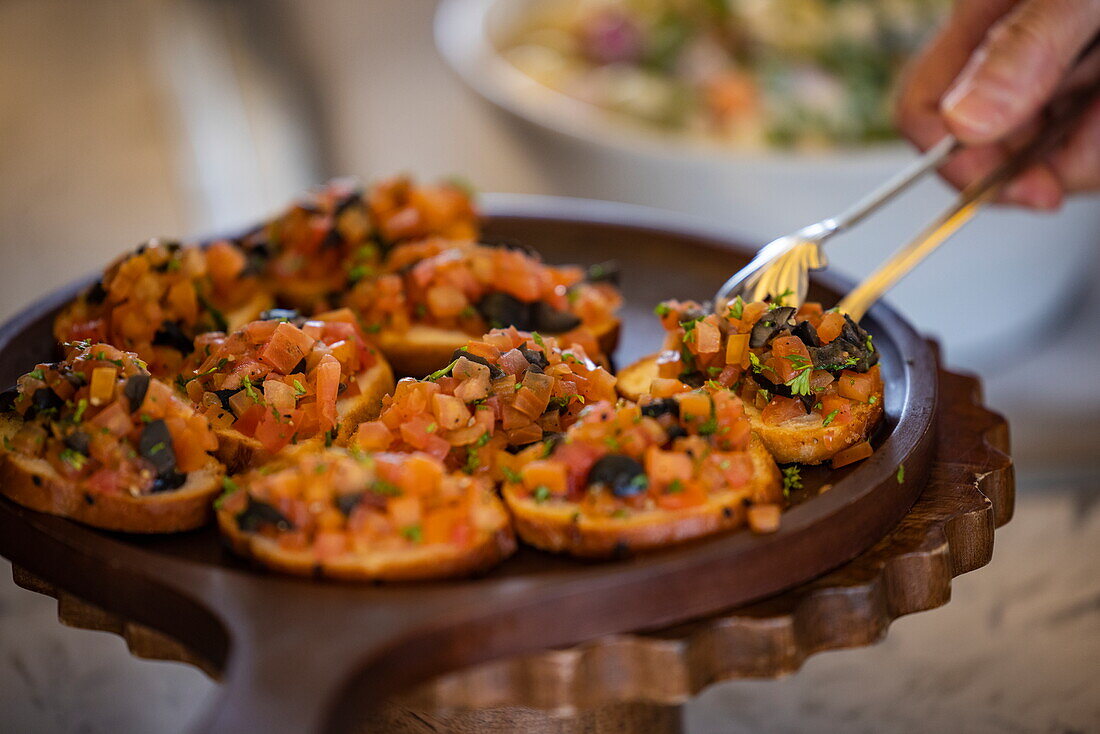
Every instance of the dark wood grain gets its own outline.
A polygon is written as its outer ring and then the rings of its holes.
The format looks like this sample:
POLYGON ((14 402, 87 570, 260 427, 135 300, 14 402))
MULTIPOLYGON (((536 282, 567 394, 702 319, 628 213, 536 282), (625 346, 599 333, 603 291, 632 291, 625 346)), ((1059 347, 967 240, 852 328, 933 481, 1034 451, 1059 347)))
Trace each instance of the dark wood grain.
MULTIPOLYGON (((590 564, 525 550, 483 578, 443 583, 368 587, 287 579, 254 571, 225 552, 211 529, 164 538, 137 538, 99 532, 0 501, 0 551, 27 573, 132 624, 168 635, 222 676, 226 686, 203 728, 218 732, 260 730, 277 733, 342 729, 362 719, 364 709, 432 676, 488 660, 683 622, 784 591, 839 566, 878 541, 903 517, 936 469, 932 460, 937 387, 935 359, 931 349, 890 309, 880 304, 864 320, 883 354, 886 417, 873 458, 831 476, 834 488, 789 510, 778 533, 764 537, 740 532, 614 563, 590 564), (894 473, 904 462, 908 481, 899 486, 894 473)), ((556 217, 491 217, 489 231, 534 245, 552 261, 590 262, 615 257, 624 264, 623 287, 628 303, 622 361, 650 351, 658 334, 651 306, 663 297, 705 297, 745 259, 724 248, 728 243, 692 234, 613 221, 582 221, 566 212, 556 217)), ((36 305, 0 330, 0 379, 9 381, 49 354, 48 326, 51 312, 67 295, 62 293, 36 305)), ((817 299, 834 302, 845 284, 825 279, 815 285, 817 299)))

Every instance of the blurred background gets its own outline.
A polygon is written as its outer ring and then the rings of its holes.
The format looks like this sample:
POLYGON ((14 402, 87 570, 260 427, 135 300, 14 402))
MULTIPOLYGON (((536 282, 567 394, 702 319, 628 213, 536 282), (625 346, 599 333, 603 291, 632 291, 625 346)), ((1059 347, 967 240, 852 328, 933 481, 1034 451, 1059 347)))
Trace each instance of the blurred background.
MULTIPOLYGON (((891 133, 888 93, 898 68, 946 12, 947 0, 345 0, 4 0, 0 13, 0 318, 153 236, 190 237, 238 228, 276 210, 302 189, 337 174, 374 178, 405 171, 426 179, 459 175, 496 202, 495 192, 599 198, 661 208, 754 246, 842 208, 901 166, 913 153, 891 133)), ((882 646, 813 658, 803 673, 782 682, 719 684, 687 707, 686 731, 948 729, 1070 731, 1100 729, 1100 687, 1087 673, 1100 653, 1100 583, 1090 562, 1100 548, 1095 482, 1100 421, 1100 299, 1094 294, 1100 256, 1100 200, 1081 197, 1053 216, 1001 210, 985 212, 890 296, 918 327, 944 342, 947 363, 980 372, 991 404, 1011 417, 1021 486, 1017 517, 1000 535, 994 564, 958 582, 956 598, 945 609, 900 621, 882 646)), ((53 618, 53 602, 2 582, 0 597, 0 708, 12 731, 184 731, 213 696, 215 685, 189 667, 134 661, 117 638, 62 629, 53 618)), ((829 246, 835 268, 863 275, 951 200, 947 188, 931 180, 865 227, 829 246)))

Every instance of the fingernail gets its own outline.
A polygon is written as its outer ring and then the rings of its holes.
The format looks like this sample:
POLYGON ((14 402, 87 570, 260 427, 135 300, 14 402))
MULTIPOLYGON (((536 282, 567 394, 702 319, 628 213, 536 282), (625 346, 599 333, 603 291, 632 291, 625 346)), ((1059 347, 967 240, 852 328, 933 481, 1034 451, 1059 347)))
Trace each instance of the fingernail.
POLYGON ((1002 192, 1000 199, 1007 203, 1043 211, 1052 211, 1058 209, 1061 203, 1061 195, 1050 186, 1036 185, 1028 179, 1019 179, 1008 184, 1002 192))
POLYGON ((1009 127, 1013 108, 1011 96, 987 84, 979 86, 974 85, 968 78, 957 84, 946 94, 941 103, 941 110, 948 120, 950 126, 965 139, 988 140, 998 137, 1009 127))

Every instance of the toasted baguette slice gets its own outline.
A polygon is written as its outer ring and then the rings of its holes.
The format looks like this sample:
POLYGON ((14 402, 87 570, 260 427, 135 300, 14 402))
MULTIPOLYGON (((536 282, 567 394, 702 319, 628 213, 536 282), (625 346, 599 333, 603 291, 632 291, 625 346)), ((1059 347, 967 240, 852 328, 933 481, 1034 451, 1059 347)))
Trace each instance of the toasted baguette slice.
MULTIPOLYGON (((249 508, 256 499, 255 483, 267 480, 253 472, 236 477, 240 489, 221 502, 217 513, 218 525, 233 551, 271 569, 291 574, 354 581, 382 580, 395 581, 434 579, 466 575, 490 568, 514 552, 516 543, 507 511, 489 482, 455 474, 442 479, 458 483, 434 499, 442 503, 454 498, 453 492, 471 493, 464 498, 471 523, 465 543, 404 541, 397 544, 382 542, 364 547, 347 544, 340 550, 321 553, 311 544, 296 549, 278 541, 284 531, 270 525, 252 531, 241 528, 242 507, 249 508)), ((272 476, 278 475, 286 500, 302 499, 293 490, 306 484, 311 512, 330 512, 335 498, 349 487, 364 487, 372 481, 362 475, 376 465, 365 455, 354 456, 341 449, 310 446, 284 451, 268 468, 272 476)), ((386 506, 392 495, 376 495, 368 503, 345 511, 348 518, 365 517, 353 513, 366 512, 377 522, 389 522, 386 506), (379 509, 373 502, 383 503, 379 509)), ((402 455, 409 461, 434 462, 442 472, 442 464, 424 455, 417 457, 402 455)), ((330 535, 347 531, 331 527, 325 532, 330 535)), ((268 505, 267 510, 278 515, 278 511, 268 505)))
MULTIPOLYGON (((878 365, 866 373, 873 377, 875 402, 871 403, 853 403, 851 420, 843 425, 823 426, 820 418, 812 414, 776 425, 765 425, 761 418, 761 411, 754 406, 745 403, 745 409, 754 429, 778 463, 821 464, 839 452, 867 438, 882 417, 884 389, 878 365)), ((651 355, 619 371, 616 388, 623 397, 634 401, 648 393, 651 382, 658 374, 656 358, 651 355)))
POLYGON ((663 547, 746 525, 747 506, 757 503, 778 503, 782 497, 782 485, 778 468, 758 438, 753 437, 748 449, 754 470, 752 478, 746 486, 710 495, 706 503, 676 511, 657 509, 636 512, 625 518, 592 518, 579 513, 579 504, 553 499, 539 503, 532 497, 520 497, 506 485, 504 492, 505 502, 511 512, 516 532, 522 540, 541 549, 584 557, 608 557, 663 547))
POLYGON ((440 544, 405 550, 383 550, 343 555, 320 561, 312 551, 294 551, 281 548, 276 540, 257 534, 243 532, 230 515, 218 514, 218 525, 232 550, 270 569, 290 574, 353 581, 405 581, 435 579, 465 576, 490 568, 515 552, 516 541, 509 527, 507 514, 500 508, 500 528, 473 547, 460 550, 452 546, 440 544))
MULTIPOLYGON (((422 325, 414 325, 404 331, 383 330, 375 336, 375 341, 392 366, 395 373, 402 376, 422 377, 444 367, 452 361, 453 352, 467 343, 473 336, 462 331, 422 325)), ((620 325, 618 320, 611 320, 590 329, 597 340, 603 355, 611 356, 618 342, 620 325)))
MULTIPOLYGON (((222 467, 212 460, 207 468, 190 473, 185 484, 176 490, 143 496, 94 494, 85 491, 63 477, 44 459, 28 457, 10 451, 0 450, 0 492, 18 504, 33 510, 69 518, 102 529, 135 533, 170 533, 190 530, 206 524, 211 516, 212 498, 221 491, 222 467)), ((8 439, 18 431, 21 423, 16 416, 4 416, 0 423, 0 435, 8 439)))
MULTIPOLYGON (((340 420, 336 442, 342 445, 346 443, 360 423, 377 418, 381 408, 382 398, 393 391, 395 382, 392 369, 385 360, 379 359, 377 363, 356 378, 361 392, 354 397, 337 401, 337 410, 340 420)), ((265 463, 273 457, 273 453, 264 448, 261 442, 232 428, 215 429, 218 440, 217 458, 233 473, 265 463)))
POLYGON ((746 404, 745 409, 755 432, 760 436, 777 462, 813 465, 827 461, 840 452, 868 438, 874 430, 883 414, 884 390, 878 365, 867 372, 874 380, 873 396, 877 399, 872 403, 852 402, 850 421, 843 425, 823 426, 820 418, 814 414, 792 419, 776 425, 765 425, 761 418, 761 411, 754 406, 746 404))

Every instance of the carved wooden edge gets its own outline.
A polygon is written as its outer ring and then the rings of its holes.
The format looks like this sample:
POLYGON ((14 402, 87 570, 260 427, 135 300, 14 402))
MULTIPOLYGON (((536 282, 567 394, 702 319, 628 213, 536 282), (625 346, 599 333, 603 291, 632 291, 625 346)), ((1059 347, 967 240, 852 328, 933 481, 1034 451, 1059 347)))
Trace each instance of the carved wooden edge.
POLYGON ((880 641, 895 618, 941 606, 950 599, 952 578, 985 565, 992 557, 994 529, 1012 518, 1014 479, 1006 420, 982 405, 979 382, 973 377, 944 372, 941 378, 942 406, 938 453, 927 488, 895 530, 852 562, 806 585, 764 601, 706 619, 652 633, 612 636, 584 645, 493 662, 440 677, 403 696, 395 705, 412 711, 451 711, 453 721, 477 716, 479 711, 536 709, 563 716, 616 702, 640 702, 676 706, 717 681, 744 678, 771 678, 797 671, 810 655, 826 650, 867 645, 880 641))
MULTIPOLYGON (((848 564, 808 584, 772 598, 706 619, 654 632, 610 636, 579 646, 497 661, 442 676, 400 697, 370 716, 361 731, 426 732, 472 732, 496 730, 493 724, 525 722, 522 731, 552 732, 624 732, 624 721, 646 721, 651 731, 678 732, 679 722, 675 707, 713 683, 728 679, 777 677, 797 670, 810 655, 821 651, 872 644, 882 639, 894 618, 944 605, 950 598, 952 578, 990 562, 994 530, 1012 517, 1014 481, 1006 420, 982 405, 979 382, 972 377, 941 371, 942 404, 938 452, 929 485, 893 532, 848 564)), ((13 565, 13 578, 19 586, 57 598, 59 620, 71 626, 120 634, 135 657, 187 662, 217 679, 219 669, 165 634, 104 611, 13 565)))
POLYGON ((164 633, 141 624, 123 619, 122 617, 66 592, 14 564, 12 574, 14 582, 21 587, 56 599, 58 618, 63 624, 74 628, 115 633, 122 638, 131 654, 144 659, 180 662, 195 666, 213 679, 218 680, 222 673, 215 664, 194 653, 182 643, 164 633))

